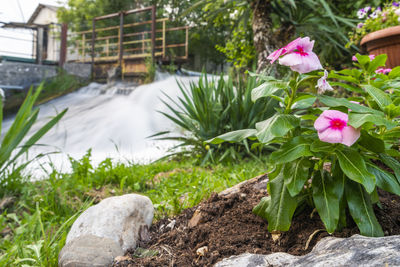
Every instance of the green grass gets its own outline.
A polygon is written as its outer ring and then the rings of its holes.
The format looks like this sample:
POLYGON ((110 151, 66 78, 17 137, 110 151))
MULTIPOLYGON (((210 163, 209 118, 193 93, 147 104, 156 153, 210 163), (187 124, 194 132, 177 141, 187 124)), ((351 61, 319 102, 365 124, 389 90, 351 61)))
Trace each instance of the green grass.
POLYGON ((173 215, 188 207, 194 206, 204 199, 210 196, 212 192, 218 192, 242 181, 256 176, 265 172, 266 166, 254 161, 248 161, 237 164, 213 165, 206 167, 194 166, 192 160, 187 160, 183 162, 171 161, 164 161, 145 165, 114 163, 108 158, 95 168, 91 164, 89 151, 86 156, 79 160, 71 160, 73 170, 69 174, 53 171, 48 174, 48 179, 31 183, 27 182, 12 192, 0 189, 0 197, 14 196, 16 200, 13 206, 3 211, 0 217, 0 229, 2 229, 0 243, 0 266, 56 266, 58 254, 63 245, 70 226, 80 213, 91 205, 109 196, 131 193, 137 193, 149 196, 156 208, 155 219, 173 215))

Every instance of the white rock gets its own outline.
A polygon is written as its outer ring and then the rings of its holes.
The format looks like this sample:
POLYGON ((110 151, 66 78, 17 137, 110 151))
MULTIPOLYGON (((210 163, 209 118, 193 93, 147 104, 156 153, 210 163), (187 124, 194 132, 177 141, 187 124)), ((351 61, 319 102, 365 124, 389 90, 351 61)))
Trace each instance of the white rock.
POLYGON ((65 246, 64 246, 59 255, 58 262, 58 267, 106 267, 111 265, 115 257, 123 255, 123 252, 120 247, 115 241, 108 238, 104 238, 98 237, 91 235, 85 235, 74 239, 65 246))
POLYGON ((225 259, 217 263, 214 267, 227 267, 229 266, 242 267, 253 266, 251 267, 282 266, 295 266, 302 267, 311 266, 316 267, 331 266, 400 266, 400 235, 375 238, 371 238, 358 235, 355 235, 349 238, 342 238, 328 237, 320 240, 310 253, 303 256, 295 256, 285 253, 275 253, 267 255, 251 254, 247 253, 225 259))
POLYGON ((124 253, 129 249, 135 249, 139 234, 139 229, 141 225, 146 225, 150 228, 154 213, 154 209, 152 203, 148 197, 136 194, 127 194, 127 195, 111 197, 103 200, 99 203, 89 208, 81 214, 72 226, 66 240, 67 244, 78 237, 84 235, 92 235, 111 239, 121 246, 124 253))

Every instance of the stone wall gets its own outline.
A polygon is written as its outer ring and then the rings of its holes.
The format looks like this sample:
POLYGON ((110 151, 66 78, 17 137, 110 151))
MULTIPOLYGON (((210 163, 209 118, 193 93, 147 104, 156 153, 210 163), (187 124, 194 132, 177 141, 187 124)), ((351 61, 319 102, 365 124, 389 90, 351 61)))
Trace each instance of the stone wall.
POLYGON ((45 79, 53 77, 57 75, 57 67, 48 65, 39 65, 27 63, 9 62, 0 62, 0 87, 3 86, 20 86, 24 88, 29 88, 33 84, 38 84, 45 79))
MULTIPOLYGON (((27 63, 11 62, 0 62, 0 87, 7 89, 7 86, 12 86, 21 87, 24 89, 30 88, 29 87, 34 84, 38 84, 44 80, 56 76, 58 70, 58 66, 48 65, 39 65, 27 63)), ((69 73, 80 77, 90 79, 91 68, 90 64, 74 63, 65 63, 64 69, 69 73)))

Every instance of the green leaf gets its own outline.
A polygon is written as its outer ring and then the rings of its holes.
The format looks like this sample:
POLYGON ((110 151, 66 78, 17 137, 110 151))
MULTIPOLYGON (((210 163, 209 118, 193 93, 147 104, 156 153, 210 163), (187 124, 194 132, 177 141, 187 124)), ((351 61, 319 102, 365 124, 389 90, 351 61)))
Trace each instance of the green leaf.
POLYGON ((323 95, 319 95, 318 98, 322 103, 330 107, 337 107, 342 106, 346 107, 354 112, 361 113, 370 113, 379 115, 384 116, 383 112, 372 109, 359 104, 353 103, 348 100, 344 98, 337 98, 323 95))
POLYGON ((382 153, 379 155, 384 164, 386 165, 394 171, 396 177, 398 182, 400 183, 400 163, 394 158, 383 153, 382 153))
POLYGON ((338 86, 342 87, 347 90, 353 92, 362 93, 364 92, 361 88, 348 84, 340 82, 330 82, 330 85, 333 86, 338 86))
POLYGON ((388 75, 389 79, 393 79, 399 77, 400 77, 400 66, 396 66, 398 67, 393 68, 389 74, 388 75))
POLYGON ((370 63, 371 60, 370 59, 368 55, 361 55, 358 53, 357 52, 356 57, 359 64, 360 62, 360 64, 364 69, 368 69, 366 67, 366 65, 370 63))
POLYGON ((360 184, 355 183, 351 180, 347 180, 345 191, 347 201, 350 213, 359 228, 362 235, 373 237, 379 237, 384 235, 381 227, 375 216, 372 206, 370 198, 368 194, 360 184))
POLYGON ((335 145, 331 143, 324 142, 319 140, 316 140, 311 144, 310 149, 313 152, 325 152, 329 153, 330 152, 334 152, 334 149, 335 145))
POLYGON ((256 136, 255 135, 257 131, 254 129, 242 129, 244 130, 239 130, 226 133, 209 140, 205 141, 207 142, 205 143, 218 144, 222 143, 226 141, 231 142, 240 142, 247 138, 254 136, 256 136))
POLYGON ((386 131, 383 135, 383 139, 386 140, 395 139, 397 141, 400 137, 400 127, 396 127, 388 131, 386 131))
POLYGON ((370 193, 374 190, 375 186, 375 178, 366 168, 365 162, 363 158, 358 152, 351 149, 346 149, 343 151, 339 151, 341 150, 336 151, 337 158, 338 158, 340 166, 345 175, 352 180, 361 184, 364 186, 368 193, 370 193))
POLYGON ((271 200, 271 196, 268 196, 261 198, 260 202, 253 208, 252 212, 256 215, 262 217, 262 218, 267 220, 267 218, 266 211, 269 204, 271 200))
POLYGON ((268 81, 253 89, 251 93, 251 98, 254 103, 257 99, 264 97, 267 97, 272 95, 279 90, 283 89, 287 87, 287 83, 286 82, 274 81, 268 81))
POLYGON ((339 179, 339 180, 334 179, 326 172, 318 172, 313 176, 312 183, 313 193, 313 197, 314 203, 319 215, 325 226, 327 230, 330 234, 334 232, 337 226, 339 219, 340 212, 339 211, 339 206, 342 193, 343 184, 343 180, 339 179))
POLYGON ((374 100, 379 106, 382 109, 391 104, 392 102, 390 98, 386 93, 379 89, 371 85, 362 85, 362 89, 363 87, 366 91, 374 100))
POLYGON ((256 126, 257 133, 256 135, 259 141, 266 144, 272 140, 276 137, 282 137, 286 135, 289 131, 299 126, 300 124, 300 119, 292 115, 276 114, 268 119, 264 121, 257 123, 256 126))
POLYGON ((311 162, 306 158, 302 158, 295 161, 287 163, 283 169, 283 173, 285 181, 285 184, 291 196, 294 197, 299 194, 303 187, 306 181, 310 178, 309 173, 311 166, 311 162))
POLYGON ((375 165, 371 163, 367 163, 367 167, 368 171, 372 173, 375 177, 377 186, 386 191, 390 192, 394 194, 400 195, 400 185, 399 183, 393 175, 381 169, 375 165))
POLYGON ((383 140, 376 138, 370 135, 367 131, 363 130, 361 132, 361 137, 358 143, 359 144, 363 146, 365 148, 376 153, 381 153, 385 151, 385 145, 383 141, 383 140))
POLYGON ((370 63, 367 71, 371 74, 375 73, 375 72, 378 68, 379 67, 385 66, 386 61, 387 59, 387 55, 385 54, 379 54, 381 55, 377 55, 370 63))
POLYGON ((315 96, 309 95, 304 95, 299 97, 294 100, 294 104, 292 105, 292 109, 303 109, 311 107, 313 105, 317 98, 315 96))
POLYGON ((297 136, 281 146, 280 149, 270 154, 270 160, 275 163, 278 164, 289 162, 301 157, 307 156, 311 156, 312 154, 310 151, 310 146, 309 141, 304 138, 300 136, 297 136))
POLYGON ((368 123, 372 123, 376 125, 385 126, 386 126, 387 129, 391 129, 397 126, 397 123, 388 120, 383 117, 384 116, 374 114, 364 113, 363 114, 351 112, 350 111, 348 119, 349 117, 348 123, 355 128, 360 128, 363 124, 368 123))
POLYGON ((270 181, 268 186, 271 199, 265 211, 265 215, 267 219, 268 223, 268 231, 272 233, 282 231, 288 231, 290 227, 292 217, 297 206, 297 202, 295 198, 290 195, 284 183, 283 170, 271 181, 270 181))

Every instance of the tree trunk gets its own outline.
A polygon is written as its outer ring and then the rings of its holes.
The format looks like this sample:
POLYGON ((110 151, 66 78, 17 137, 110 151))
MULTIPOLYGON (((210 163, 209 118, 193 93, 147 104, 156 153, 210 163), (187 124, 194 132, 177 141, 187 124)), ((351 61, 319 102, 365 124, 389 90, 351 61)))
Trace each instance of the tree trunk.
POLYGON ((254 43, 258 57, 257 64, 257 72, 260 72, 266 69, 270 65, 266 57, 275 50, 276 50, 277 46, 274 41, 272 29, 272 22, 270 16, 270 11, 271 9, 269 0, 253 0, 250 4, 253 11, 252 27, 253 31, 253 37, 254 43))
POLYGON ((283 45, 285 45, 291 37, 294 29, 292 25, 282 25, 274 34, 272 27, 272 23, 270 15, 272 9, 271 7, 270 0, 250 0, 250 5, 252 9, 253 13, 252 27, 253 31, 253 37, 254 43, 258 57, 257 66, 257 72, 268 71, 271 67, 267 58, 268 55, 283 45))

